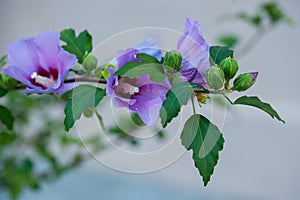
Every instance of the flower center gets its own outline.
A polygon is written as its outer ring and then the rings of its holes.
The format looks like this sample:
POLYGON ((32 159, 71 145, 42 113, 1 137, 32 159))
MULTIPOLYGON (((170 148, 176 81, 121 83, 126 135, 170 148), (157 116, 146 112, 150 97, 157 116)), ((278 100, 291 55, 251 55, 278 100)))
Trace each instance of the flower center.
POLYGON ((119 88, 121 92, 126 94, 133 95, 134 95, 134 94, 139 92, 139 88, 128 83, 121 82, 118 86, 120 86, 117 88, 119 88))
POLYGON ((137 88, 132 81, 132 79, 125 78, 121 78, 117 86, 114 89, 114 90, 116 93, 118 95, 124 98, 131 98, 131 96, 137 93, 139 93, 140 90, 138 86, 137 88))
POLYGON ((34 78, 36 83, 46 87, 53 87, 55 85, 55 81, 54 80, 44 76, 39 75, 37 72, 33 72, 31 75, 31 77, 33 80, 34 78))

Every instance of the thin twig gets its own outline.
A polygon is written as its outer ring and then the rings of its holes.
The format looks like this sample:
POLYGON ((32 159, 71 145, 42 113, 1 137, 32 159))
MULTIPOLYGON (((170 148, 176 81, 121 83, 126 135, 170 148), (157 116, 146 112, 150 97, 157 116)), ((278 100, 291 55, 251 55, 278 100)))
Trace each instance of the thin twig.
POLYGON ((87 77, 79 77, 77 78, 73 78, 65 80, 64 83, 68 83, 79 82, 85 82, 100 83, 105 84, 108 82, 104 79, 93 78, 87 77))
MULTIPOLYGON (((78 78, 73 78, 65 80, 64 83, 70 83, 81 82, 85 82, 98 83, 105 84, 108 82, 104 79, 100 79, 87 77, 76 77, 78 78)), ((26 89, 27 86, 25 85, 19 85, 14 88, 17 90, 26 89)))

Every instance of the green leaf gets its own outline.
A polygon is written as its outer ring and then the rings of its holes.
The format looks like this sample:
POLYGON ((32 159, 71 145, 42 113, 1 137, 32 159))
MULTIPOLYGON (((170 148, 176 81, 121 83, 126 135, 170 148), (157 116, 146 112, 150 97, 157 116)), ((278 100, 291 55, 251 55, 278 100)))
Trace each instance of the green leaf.
POLYGON ((244 22, 254 26, 257 28, 261 27, 262 23, 262 16, 261 18, 260 13, 254 14, 255 15, 250 15, 245 12, 240 12, 236 14, 235 17, 236 18, 244 22))
POLYGON ((6 95, 8 91, 8 90, 1 88, 0 89, 0 98, 6 95))
POLYGON ((217 164, 219 157, 219 152, 223 149, 224 139, 221 133, 218 128, 207 119, 203 115, 195 114, 189 118, 186 122, 181 135, 181 140, 184 147, 188 150, 193 150, 193 158, 195 165, 203 179, 204 185, 205 186, 207 185, 214 171, 214 168, 217 164))
POLYGON ((228 47, 216 46, 211 46, 210 49, 210 60, 212 65, 217 64, 219 65, 221 61, 228 57, 233 57, 233 52, 234 54, 233 50, 229 49, 228 47))
POLYGON ((245 96, 243 96, 239 98, 232 104, 239 104, 251 106, 255 107, 262 110, 263 111, 269 114, 273 119, 275 118, 280 121, 284 123, 286 122, 279 116, 279 115, 271 106, 270 104, 263 102, 257 97, 255 96, 249 96, 251 97, 245 96))
POLYGON ((166 99, 164 102, 160 111, 160 115, 161 121, 163 127, 166 127, 169 122, 180 113, 181 106, 186 105, 193 92, 195 88, 203 89, 204 88, 200 85, 187 82, 176 83, 166 94, 166 99))
POLYGON ((268 2, 261 4, 261 9, 266 12, 271 22, 275 24, 276 23, 281 20, 285 17, 284 13, 280 5, 276 2, 275 2, 271 1, 273 2, 268 2))
POLYGON ((80 33, 78 37, 76 37, 75 32, 73 29, 65 29, 67 30, 63 30, 61 33, 60 39, 66 43, 66 45, 63 45, 62 48, 63 48, 70 53, 74 54, 77 58, 79 63, 82 63, 86 54, 91 52, 92 50, 92 38, 90 34, 89 34, 87 30, 84 30, 84 31, 80 33))
POLYGON ((62 145, 66 146, 71 145, 76 145, 80 146, 82 145, 82 141, 81 140, 77 138, 72 135, 67 134, 63 134, 61 135, 60 136, 60 143, 61 141, 62 145))
POLYGON ((4 56, 0 57, 0 68, 1 70, 3 66, 4 67, 6 65, 7 61, 7 55, 2 55, 4 56))
POLYGON ((160 63, 156 58, 147 54, 141 53, 139 55, 138 53, 136 57, 140 59, 145 63, 160 63))
POLYGON ((76 120, 78 120, 86 108, 92 108, 96 107, 106 94, 105 90, 89 85, 80 85, 72 90, 72 98, 66 103, 65 110, 65 118, 64 120, 65 130, 68 131, 72 128, 76 120))
POLYGON ((14 118, 10 110, 5 107, 1 105, 0 106, 0 121, 4 124, 5 124, 8 129, 11 130, 12 130, 14 121, 14 118))
POLYGON ((159 63, 159 61, 155 58, 151 56, 144 54, 139 54, 138 53, 137 58, 141 58, 142 62, 138 62, 132 61, 128 62, 122 67, 113 74, 116 76, 127 76, 131 78, 137 78, 143 75, 147 74, 149 75, 151 80, 155 82, 161 82, 165 79, 166 75, 165 76, 163 65, 159 63))
POLYGON ((233 34, 223 34, 225 35, 221 35, 218 39, 218 42, 225 46, 230 47, 228 48, 232 48, 234 47, 239 43, 239 39, 238 36, 237 36, 233 34))

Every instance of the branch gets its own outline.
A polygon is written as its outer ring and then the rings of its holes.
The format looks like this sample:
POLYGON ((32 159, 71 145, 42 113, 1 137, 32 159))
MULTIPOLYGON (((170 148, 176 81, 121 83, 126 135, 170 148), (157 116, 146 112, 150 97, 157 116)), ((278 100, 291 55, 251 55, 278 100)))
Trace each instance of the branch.
POLYGON ((194 92, 197 93, 212 94, 223 94, 221 95, 225 94, 226 91, 228 92, 230 92, 226 90, 227 91, 224 90, 216 90, 202 89, 195 89, 194 92))
MULTIPOLYGON (((70 83, 81 82, 85 82, 98 83, 105 84, 108 82, 104 79, 100 79, 87 77, 76 77, 78 78, 73 78, 65 80, 64 83, 70 83)), ((26 89, 27 86, 25 85, 18 85, 20 86, 16 86, 15 89, 17 90, 22 89, 26 89)))
POLYGON ((100 83, 105 84, 108 82, 104 79, 100 79, 87 77, 79 77, 77 78, 73 78, 65 80, 64 83, 68 83, 79 82, 85 82, 100 83))

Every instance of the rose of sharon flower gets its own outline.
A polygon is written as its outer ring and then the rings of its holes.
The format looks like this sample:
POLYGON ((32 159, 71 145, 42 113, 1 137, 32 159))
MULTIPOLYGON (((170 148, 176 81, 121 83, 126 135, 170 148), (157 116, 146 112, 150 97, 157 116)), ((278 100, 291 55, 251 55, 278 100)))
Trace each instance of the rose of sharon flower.
MULTIPOLYGON (((152 125, 156 122, 159 117, 159 112, 166 97, 167 92, 171 86, 168 80, 166 79, 161 83, 156 83, 151 81, 149 75, 143 75, 138 78, 118 77, 113 75, 115 71, 113 68, 109 68, 110 76, 108 79, 107 88, 107 93, 112 99, 113 105, 116 107, 125 107, 139 116, 146 125, 152 125)), ((135 57, 138 53, 146 53, 159 59, 161 59, 161 54, 160 50, 155 48, 151 40, 146 40, 138 45, 134 48, 121 51, 118 52, 116 60, 117 62, 117 69, 123 67, 126 62, 130 61, 134 61, 141 62, 141 60, 135 57)))
POLYGON ((23 91, 26 93, 55 93, 59 92, 63 89, 64 81, 68 71, 72 68, 77 61, 76 56, 65 51, 59 45, 60 33, 56 32, 46 31, 41 33, 36 37, 29 38, 16 41, 9 46, 7 51, 8 59, 8 66, 2 70, 4 73, 13 78, 26 85, 28 87, 23 91))
POLYGON ((179 39, 177 45, 177 50, 181 53, 182 57, 182 64, 180 70, 180 76, 182 81, 186 81, 195 83, 200 84, 205 87, 207 87, 205 81, 206 71, 210 68, 209 55, 209 46, 206 42, 202 35, 199 25, 200 24, 198 21, 187 18, 185 26, 183 35, 179 39))

